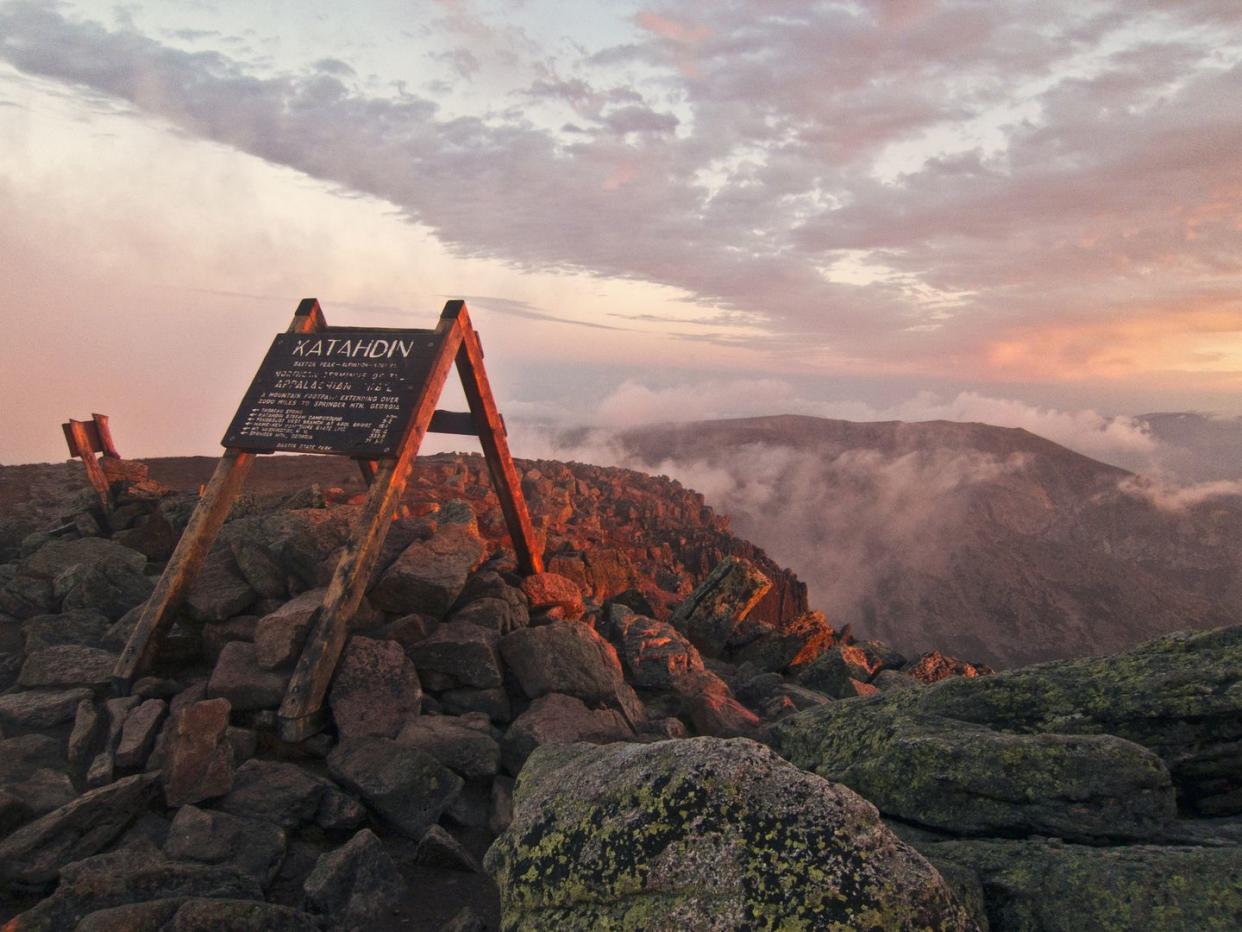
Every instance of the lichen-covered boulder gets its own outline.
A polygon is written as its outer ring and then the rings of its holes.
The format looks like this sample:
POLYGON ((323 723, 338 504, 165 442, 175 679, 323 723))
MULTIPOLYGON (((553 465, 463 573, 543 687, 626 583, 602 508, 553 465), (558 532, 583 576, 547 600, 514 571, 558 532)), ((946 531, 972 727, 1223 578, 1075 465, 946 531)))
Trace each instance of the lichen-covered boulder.
POLYGON ((1005 734, 986 727, 919 713, 897 712, 879 701, 828 703, 773 725, 774 746, 793 764, 856 790, 887 815, 960 834, 1047 835, 1079 839, 1141 839, 1153 836, 1176 815, 1175 793, 1166 767, 1155 754, 1131 742, 1109 735, 1005 734))
MULTIPOLYGON (((1241 624, 1210 631, 1167 635, 1120 654, 1047 663, 990 676, 949 678, 921 690, 892 691, 866 701, 896 712, 918 712, 1020 734, 1115 735, 1154 751, 1168 766, 1181 806, 1204 815, 1231 815, 1242 811, 1242 629, 1241 624)), ((822 716, 822 710, 812 710, 794 718, 822 716)))
POLYGON ((489 850, 485 863, 500 887, 505 930, 628 928, 650 930, 720 930, 744 928, 865 929, 974 929, 973 923, 929 863, 888 831, 871 805, 847 789, 798 770, 752 740, 699 738, 650 744, 574 745, 541 748, 530 757, 516 785, 513 823, 489 850))
POLYGON ((1183 930, 1225 930, 1242 928, 1242 858, 1238 847, 1174 847, 1141 845, 1104 848, 1070 844, 1054 840, 1015 840, 983 839, 923 845, 922 851, 934 864, 959 865, 974 871, 982 882, 988 920, 992 928, 1071 932, 1088 929, 1104 932, 1173 932, 1183 930))

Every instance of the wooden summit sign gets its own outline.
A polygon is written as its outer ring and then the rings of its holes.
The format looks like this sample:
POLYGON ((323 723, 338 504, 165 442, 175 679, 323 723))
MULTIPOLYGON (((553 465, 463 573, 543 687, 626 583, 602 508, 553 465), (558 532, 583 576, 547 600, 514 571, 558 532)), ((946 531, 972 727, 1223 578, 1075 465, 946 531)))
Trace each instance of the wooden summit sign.
POLYGON ((224 446, 261 452, 284 451, 375 457, 395 455, 410 420, 417 390, 428 377, 440 341, 432 331, 334 330, 328 333, 277 335, 224 438, 224 446))
POLYGON ((223 439, 226 449, 118 660, 112 680, 123 695, 157 656, 159 642, 187 594, 257 454, 285 451, 346 455, 356 460, 369 487, 368 496, 339 561, 287 689, 278 720, 282 739, 299 742, 323 727, 325 697, 348 634, 348 622, 361 602, 423 437, 428 431, 478 435, 516 553, 519 570, 527 575, 542 572, 542 564, 501 419, 483 368, 483 351, 463 301, 448 301, 434 330, 330 327, 315 299, 303 299, 287 332, 276 336, 223 439), (470 412, 443 412, 434 408, 454 363, 461 378, 470 412))

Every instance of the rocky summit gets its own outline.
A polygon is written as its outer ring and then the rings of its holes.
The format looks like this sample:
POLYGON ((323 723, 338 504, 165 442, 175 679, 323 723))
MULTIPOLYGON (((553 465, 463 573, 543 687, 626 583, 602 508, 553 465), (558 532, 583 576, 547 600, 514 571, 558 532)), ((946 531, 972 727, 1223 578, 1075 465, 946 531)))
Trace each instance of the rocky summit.
POLYGON ((481 457, 420 458, 350 633, 326 699, 327 729, 295 744, 279 739, 275 715, 359 506, 362 486, 348 463, 313 457, 264 457, 218 538, 151 668, 125 697, 112 693, 111 669, 185 524, 212 462, 185 459, 127 465, 107 515, 69 467, 13 467, 0 475, 0 922, 5 930, 421 930, 650 929, 1221 930, 1242 927, 1242 626, 1168 635, 1112 656, 1072 659, 996 673, 980 662, 934 650, 911 656, 855 633, 808 605, 805 587, 676 481, 630 471, 547 461, 518 463, 547 572, 520 577, 481 457))

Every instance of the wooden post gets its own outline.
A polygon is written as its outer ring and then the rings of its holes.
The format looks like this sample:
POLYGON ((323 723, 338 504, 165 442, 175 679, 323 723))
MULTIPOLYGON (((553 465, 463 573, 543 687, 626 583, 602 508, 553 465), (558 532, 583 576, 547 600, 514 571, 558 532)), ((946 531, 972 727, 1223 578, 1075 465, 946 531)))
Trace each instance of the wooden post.
MULTIPOLYGON (((186 596, 234 502, 256 457, 255 453, 230 448, 226 450, 204 490, 176 547, 125 646, 114 668, 112 679, 118 695, 127 695, 134 681, 154 660, 159 640, 186 596)), ((288 332, 312 332, 325 326, 317 300, 306 299, 298 306, 288 332)))
POLYGON ((104 456, 117 459, 121 458, 116 448, 111 434, 107 416, 93 412, 92 418, 99 443, 99 450, 104 456))
POLYGON ((91 442, 87 423, 70 419, 66 426, 71 452, 75 451, 82 461, 89 481, 99 498, 104 514, 108 514, 112 508, 112 502, 109 484, 96 458, 94 446, 91 442))
POLYGON ((323 703, 348 635, 348 623, 365 593, 392 516, 407 483, 414 458, 430 424, 434 409, 463 338, 462 331, 455 319, 443 317, 435 332, 441 338, 426 380, 420 390, 408 428, 395 457, 381 458, 365 503, 335 571, 323 603, 289 683, 280 711, 278 725, 281 739, 292 742, 301 741, 321 730, 324 724, 323 703))
POLYGON ((507 442, 505 427, 499 414, 483 365, 483 350, 477 333, 471 325, 465 303, 461 301, 448 301, 441 316, 457 318, 464 337, 456 361, 477 433, 480 440, 516 555, 519 571, 525 575, 543 572, 542 555, 538 549, 521 485, 507 442))

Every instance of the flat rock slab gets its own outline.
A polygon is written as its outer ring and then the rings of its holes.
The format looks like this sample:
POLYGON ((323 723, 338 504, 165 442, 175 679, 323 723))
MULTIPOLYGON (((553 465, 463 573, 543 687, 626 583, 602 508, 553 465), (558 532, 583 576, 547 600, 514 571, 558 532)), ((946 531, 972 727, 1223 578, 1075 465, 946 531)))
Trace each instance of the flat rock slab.
POLYGON ((400 902, 406 891, 406 884, 396 865, 377 836, 368 829, 362 829, 342 846, 321 856, 303 885, 307 902, 316 912, 331 917, 336 927, 365 928, 382 922, 400 902))
POLYGON ((503 766, 510 774, 517 774, 531 753, 540 746, 554 744, 566 744, 583 741, 602 743, 632 739, 635 734, 621 713, 611 709, 591 710, 577 697, 553 693, 538 699, 510 725, 501 742, 503 766))
POLYGON ((48 647, 28 655, 19 675, 19 684, 25 688, 44 687, 70 687, 74 686, 101 687, 109 685, 118 655, 98 648, 69 644, 48 647))
POLYGON ((234 751, 227 734, 231 706, 225 698, 197 702, 189 702, 174 711, 167 741, 165 764, 161 773, 166 801, 171 806, 185 805, 228 793, 234 782, 234 751))
POLYGON ((424 751, 466 779, 487 779, 498 773, 500 761, 500 747, 490 732, 487 722, 467 722, 456 716, 418 716, 405 724, 397 738, 398 743, 424 751))
POLYGON ((228 699, 234 710, 241 711, 277 708, 282 702, 290 676, 290 672, 276 672, 262 669, 258 664, 255 645, 244 641, 233 641, 225 645, 217 661, 207 686, 207 697, 228 699))
POLYGON ((480 689, 496 688, 502 686, 503 678, 498 647, 501 638, 496 631, 465 622, 440 625, 432 634, 410 647, 410 654, 418 671, 446 676, 455 685, 480 689))
POLYGON ((284 830, 270 822, 236 816, 227 812, 204 810, 190 805, 180 808, 172 822, 164 848, 165 854, 174 859, 212 864, 229 864, 235 866, 245 875, 255 877, 266 888, 279 869, 286 853, 286 836, 284 830))
POLYGON ((232 790, 216 804, 223 811, 238 816, 265 821, 290 829, 315 820, 325 792, 332 784, 291 762, 250 759, 237 768, 232 790))
POLYGON ((824 705, 774 725, 775 746, 793 764, 853 788, 890 816, 963 835, 1052 835, 1083 840, 1122 839, 1140 840, 1155 835, 1176 816, 1174 790, 1166 767, 1153 752, 1111 735, 1014 735, 936 716, 893 712, 881 703, 865 701, 824 705))
POLYGON ((123 831, 148 805, 154 794, 155 779, 146 775, 135 775, 86 793, 71 802, 12 833, 0 845, 0 882, 12 888, 31 890, 45 889, 55 883, 58 875, 66 865, 98 853, 123 831))
POLYGON ((462 789, 462 779, 425 752, 383 738, 354 738, 342 740, 327 758, 329 771, 334 780, 356 793, 373 809, 407 836, 418 840, 429 826, 435 822, 462 789))
POLYGON ((262 902, 262 891, 257 881, 226 865, 208 865, 170 860, 158 852, 139 849, 124 849, 118 851, 85 858, 64 866, 55 892, 15 920, 21 932, 53 932, 70 929, 89 914, 142 901, 195 897, 226 899, 235 898, 262 902))
POLYGON ((70 611, 59 614, 37 616, 24 622, 22 628, 26 653, 61 644, 77 644, 100 648, 112 623, 106 615, 96 611, 70 611))
POLYGON ((372 736, 394 738, 407 720, 418 715, 422 700, 422 689, 414 666, 399 643, 393 640, 377 640, 355 635, 347 642, 329 692, 328 703, 340 735, 347 737, 372 736))
POLYGON ((256 625, 253 640, 255 644, 257 662, 264 670, 273 670, 294 664, 301 653, 315 614, 322 606, 326 589, 318 588, 304 592, 287 602, 275 611, 259 619, 256 625))
POLYGON ((115 761, 117 766, 123 768, 136 768, 144 765, 155 743, 156 737, 167 712, 167 702, 162 699, 151 698, 143 702, 131 711, 125 718, 119 741, 116 748, 115 761))
POLYGON ((481 564, 485 555, 483 543, 471 527, 455 524, 440 527, 428 541, 411 543, 390 565, 370 592, 370 601, 379 608, 396 613, 420 612, 438 618, 444 617, 460 595, 469 575, 481 564))
POLYGON ((874 808, 850 790, 794 768, 764 747, 748 740, 699 738, 650 744, 572 745, 540 748, 527 762, 515 789, 513 824, 491 847, 484 863, 500 887, 505 930, 591 930, 601 928, 728 930, 743 928, 861 928, 967 930, 976 927, 930 864, 882 825, 874 808))
POLYGON ((1084 929, 1142 930, 1152 932, 1242 928, 1242 858, 1237 847, 1206 848, 1149 846, 1091 847, 1044 840, 980 840, 922 845, 920 850, 935 864, 957 864, 974 872, 982 882, 988 920, 994 929, 1037 929, 1049 932, 1077 932, 1084 929))
POLYGON ((83 699, 88 699, 94 694, 90 688, 72 688, 59 690, 36 690, 0 695, 0 724, 6 727, 28 730, 39 730, 51 728, 69 721, 75 717, 78 703, 83 699))

